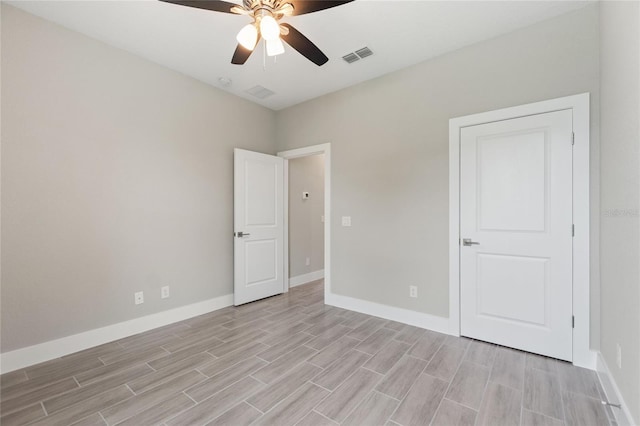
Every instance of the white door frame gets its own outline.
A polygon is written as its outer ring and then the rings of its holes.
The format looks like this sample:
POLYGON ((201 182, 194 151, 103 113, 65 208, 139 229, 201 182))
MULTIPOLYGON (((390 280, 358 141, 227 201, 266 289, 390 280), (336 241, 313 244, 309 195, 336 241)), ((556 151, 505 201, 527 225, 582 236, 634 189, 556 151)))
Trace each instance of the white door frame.
POLYGON ((461 129, 465 127, 538 114, 569 109, 573 109, 573 125, 575 141, 573 152, 573 220, 575 227, 575 236, 573 240, 573 314, 575 318, 575 326, 573 330, 573 364, 595 370, 596 362, 596 353, 589 348, 590 334, 590 288, 589 265, 589 177, 589 92, 576 95, 461 117, 451 119, 449 123, 449 320, 449 333, 460 336, 460 158, 460 141, 461 129))
POLYGON ((331 250, 330 238, 331 230, 331 168, 330 143, 325 143, 306 147, 279 152, 277 155, 285 159, 284 166, 284 212, 285 216, 284 221, 285 230, 284 253, 284 292, 288 292, 289 288, 289 210, 288 206, 289 190, 289 183, 288 160, 298 158, 314 155, 324 154, 324 290, 325 300, 331 289, 331 258, 330 254, 331 250))

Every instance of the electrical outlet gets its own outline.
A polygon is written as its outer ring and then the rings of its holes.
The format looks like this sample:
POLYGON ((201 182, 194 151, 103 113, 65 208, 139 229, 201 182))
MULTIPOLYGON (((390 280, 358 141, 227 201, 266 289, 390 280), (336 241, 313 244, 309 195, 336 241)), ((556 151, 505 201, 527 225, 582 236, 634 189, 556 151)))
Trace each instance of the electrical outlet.
POLYGON ((305 262, 306 266, 310 266, 310 259, 311 258, 307 257, 305 262))
POLYGON ((619 369, 623 368, 622 367, 622 350, 620 344, 616 344, 616 362, 619 369))
POLYGON ((144 296, 142 291, 134 293, 134 301, 136 305, 143 304, 144 302, 144 296))
POLYGON ((412 298, 416 298, 418 297, 418 293, 417 286, 409 286, 409 291, 410 289, 409 296, 412 298))
POLYGON ((163 286, 161 289, 161 298, 163 299, 168 298, 170 297, 170 293, 169 286, 163 286))
POLYGON ((341 221, 343 227, 350 227, 351 225, 351 217, 349 216, 342 216, 341 221))

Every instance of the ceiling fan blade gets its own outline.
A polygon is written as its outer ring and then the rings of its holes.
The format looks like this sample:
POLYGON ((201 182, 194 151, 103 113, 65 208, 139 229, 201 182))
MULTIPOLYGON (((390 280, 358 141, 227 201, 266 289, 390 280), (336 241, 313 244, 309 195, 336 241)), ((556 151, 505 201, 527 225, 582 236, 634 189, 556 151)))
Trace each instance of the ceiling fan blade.
POLYGON ((319 66, 323 65, 328 61, 328 57, 312 42, 301 33, 289 24, 285 23, 280 24, 289 30, 288 34, 282 34, 281 37, 284 41, 301 54, 314 63, 319 66))
POLYGON ((252 53, 256 48, 261 39, 259 34, 257 39, 256 46, 253 50, 249 50, 242 46, 243 45, 238 44, 234 52, 231 62, 233 64, 239 65, 243 65, 248 59, 252 53))
POLYGON ((345 4, 355 0, 289 0, 288 2, 294 6, 293 15, 299 15, 316 12, 345 4))
POLYGON ((235 3, 228 2, 220 0, 160 0, 160 1, 173 4, 185 6, 212 11, 228 13, 232 13, 231 8, 238 5, 235 3))

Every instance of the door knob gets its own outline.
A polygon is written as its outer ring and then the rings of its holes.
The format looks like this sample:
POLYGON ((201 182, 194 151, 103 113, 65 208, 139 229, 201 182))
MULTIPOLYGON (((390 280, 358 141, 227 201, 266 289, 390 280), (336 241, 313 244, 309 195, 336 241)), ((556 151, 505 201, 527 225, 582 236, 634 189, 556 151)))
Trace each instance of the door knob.
POLYGON ((248 236, 251 234, 249 233, 244 233, 241 231, 235 233, 235 236, 240 238, 243 237, 248 236))
POLYGON ((481 244, 479 242, 475 242, 468 238, 465 238, 461 241, 463 242, 463 246, 468 246, 477 245, 481 244))

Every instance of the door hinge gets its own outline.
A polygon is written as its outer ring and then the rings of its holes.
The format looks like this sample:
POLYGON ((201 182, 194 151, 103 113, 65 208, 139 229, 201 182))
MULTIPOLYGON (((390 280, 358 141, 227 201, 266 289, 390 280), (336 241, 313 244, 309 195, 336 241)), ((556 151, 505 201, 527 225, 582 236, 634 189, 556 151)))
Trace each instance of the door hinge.
POLYGON ((572 316, 572 328, 575 328, 575 316, 572 316))
POLYGON ((575 134, 576 133, 572 132, 571 143, 573 146, 575 143, 575 134))
POLYGON ((572 237, 575 237, 575 226, 576 225, 572 224, 572 237))

